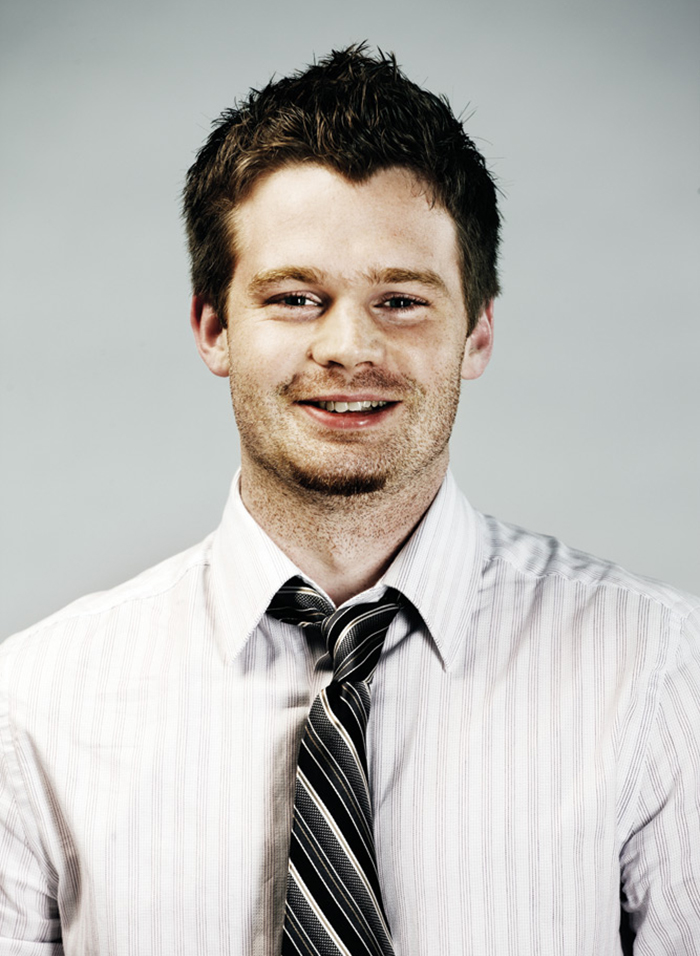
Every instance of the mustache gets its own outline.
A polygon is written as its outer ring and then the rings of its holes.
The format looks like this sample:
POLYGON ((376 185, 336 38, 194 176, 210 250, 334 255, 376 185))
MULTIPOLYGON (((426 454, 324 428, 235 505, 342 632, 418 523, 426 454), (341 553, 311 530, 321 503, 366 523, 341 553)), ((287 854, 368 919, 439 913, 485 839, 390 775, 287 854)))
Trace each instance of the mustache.
POLYGON ((396 398, 412 394, 422 394, 423 390, 414 379, 377 368, 367 368, 350 377, 339 369, 330 368, 320 374, 304 375, 297 373, 287 382, 279 386, 277 390, 279 395, 291 401, 298 401, 314 395, 320 395, 335 391, 348 391, 352 392, 369 391, 377 391, 384 394, 390 394, 396 398))

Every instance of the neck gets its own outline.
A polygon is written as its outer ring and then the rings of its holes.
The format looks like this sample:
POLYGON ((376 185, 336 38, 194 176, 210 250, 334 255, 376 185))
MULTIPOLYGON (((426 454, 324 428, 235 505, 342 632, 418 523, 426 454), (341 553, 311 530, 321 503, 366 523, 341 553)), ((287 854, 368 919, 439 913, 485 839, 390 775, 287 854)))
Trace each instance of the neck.
POLYGON ((248 512, 286 555, 307 575, 324 589, 337 606, 376 583, 422 518, 438 491, 447 469, 447 454, 436 461, 431 471, 408 485, 378 492, 348 496, 320 494, 283 481, 279 477, 259 468, 243 453, 241 476, 241 498, 248 512))

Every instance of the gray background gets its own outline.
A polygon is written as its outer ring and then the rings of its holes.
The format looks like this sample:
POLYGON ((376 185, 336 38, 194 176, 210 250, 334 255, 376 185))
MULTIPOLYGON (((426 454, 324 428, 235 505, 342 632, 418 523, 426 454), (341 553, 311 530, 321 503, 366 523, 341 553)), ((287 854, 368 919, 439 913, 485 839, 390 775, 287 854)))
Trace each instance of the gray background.
POLYGON ((5 0, 2 9, 2 415, 2 634, 24 627, 87 591, 109 587, 204 536, 217 524, 237 458, 237 440, 225 382, 210 375, 196 353, 189 330, 187 265, 178 204, 183 177, 216 114, 249 88, 359 38, 394 51, 412 79, 448 96, 456 111, 474 112, 468 126, 506 192, 502 297, 496 309, 496 351, 486 377, 465 387, 452 453, 457 477, 475 506, 692 591, 700 591, 698 304, 699 16, 695 0, 491 2, 278 2, 258 5, 202 0, 198 3, 5 0))

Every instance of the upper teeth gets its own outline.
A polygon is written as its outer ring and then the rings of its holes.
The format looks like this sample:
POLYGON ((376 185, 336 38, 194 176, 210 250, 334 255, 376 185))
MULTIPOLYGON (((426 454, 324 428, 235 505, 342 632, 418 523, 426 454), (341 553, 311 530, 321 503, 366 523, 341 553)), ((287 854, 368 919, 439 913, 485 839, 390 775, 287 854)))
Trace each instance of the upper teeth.
POLYGON ((345 412, 349 411, 354 412, 367 410, 373 408, 385 406, 388 403, 384 401, 375 401, 356 401, 352 402, 336 401, 322 401, 317 403, 320 407, 328 411, 341 412, 345 412))

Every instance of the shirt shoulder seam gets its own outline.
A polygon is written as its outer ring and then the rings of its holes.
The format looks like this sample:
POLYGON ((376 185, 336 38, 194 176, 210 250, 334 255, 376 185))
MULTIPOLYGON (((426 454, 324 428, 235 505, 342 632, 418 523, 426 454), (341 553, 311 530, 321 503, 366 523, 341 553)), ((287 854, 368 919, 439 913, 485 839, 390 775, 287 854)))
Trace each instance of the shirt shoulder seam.
POLYGON ((675 608, 659 597, 651 595, 640 587, 634 585, 634 581, 624 584, 618 582, 585 580, 584 578, 566 574, 562 569, 558 569, 539 572, 524 567, 502 554, 492 554, 484 560, 484 569, 490 564, 497 561, 504 563, 520 574, 538 580, 543 580, 547 578, 559 578, 571 584, 579 584, 590 589, 613 589, 617 591, 632 593, 641 598, 657 605, 670 614, 682 624, 686 622, 694 612, 700 612, 700 598, 696 603, 688 602, 682 612, 675 608))
MULTIPOLYGON (((82 609, 77 608, 72 612, 70 604, 52 614, 43 620, 7 638, 8 642, 14 636, 23 636, 27 638, 38 637, 51 628, 82 619, 87 619, 109 613, 126 604, 143 602, 163 596, 176 587, 181 582, 183 578, 196 568, 204 568, 211 565, 211 556, 203 556, 188 563, 173 579, 159 587, 155 587, 150 590, 117 596, 111 601, 107 600, 108 595, 113 591, 119 591, 123 585, 118 585, 113 589, 109 589, 104 592, 105 602, 98 607, 82 609)), ((94 592, 96 598, 100 592, 94 592)), ((3 649, 0 644, 0 654, 3 649)), ((78 598, 78 602, 85 599, 78 598)), ((85 600, 91 596, 87 595, 85 600)))

